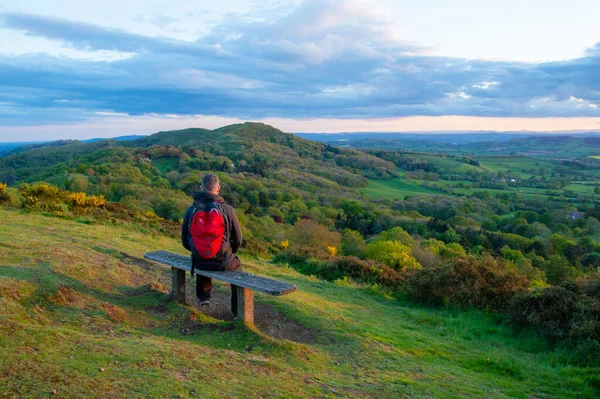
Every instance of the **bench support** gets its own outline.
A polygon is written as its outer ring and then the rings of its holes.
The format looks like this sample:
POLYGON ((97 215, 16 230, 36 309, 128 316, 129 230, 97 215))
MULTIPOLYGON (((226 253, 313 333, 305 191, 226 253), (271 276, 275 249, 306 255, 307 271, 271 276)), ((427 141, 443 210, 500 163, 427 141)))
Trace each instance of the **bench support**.
POLYGON ((238 286, 231 284, 232 292, 232 312, 235 318, 243 321, 253 325, 254 323, 254 292, 250 289, 238 286))
POLYGON ((186 278, 185 275, 186 271, 172 267, 172 296, 180 303, 185 304, 185 282, 186 278))

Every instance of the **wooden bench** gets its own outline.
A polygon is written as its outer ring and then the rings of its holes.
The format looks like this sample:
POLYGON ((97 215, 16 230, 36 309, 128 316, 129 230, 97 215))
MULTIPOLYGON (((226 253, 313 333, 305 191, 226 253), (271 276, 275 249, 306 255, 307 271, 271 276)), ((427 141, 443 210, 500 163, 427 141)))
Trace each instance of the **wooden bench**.
MULTIPOLYGON (((232 290, 232 311, 235 317, 244 321, 250 324, 254 324, 254 302, 253 291, 256 291, 275 296, 284 295, 292 292, 296 290, 296 286, 288 283, 259 276, 239 271, 208 271, 195 269, 195 273, 231 284, 232 290)), ((185 288, 186 272, 191 271, 191 257, 165 251, 161 250, 144 254, 144 258, 159 263, 172 267, 172 295, 181 303, 185 303, 185 288)))

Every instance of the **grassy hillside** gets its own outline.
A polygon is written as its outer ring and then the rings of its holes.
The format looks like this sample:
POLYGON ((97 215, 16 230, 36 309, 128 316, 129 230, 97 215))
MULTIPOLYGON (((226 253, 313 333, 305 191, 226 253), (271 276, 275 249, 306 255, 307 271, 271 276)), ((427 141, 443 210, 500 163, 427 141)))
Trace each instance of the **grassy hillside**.
POLYGON ((244 258, 246 270, 297 284, 298 292, 279 298, 256 295, 258 318, 265 313, 259 330, 209 316, 214 314, 167 301, 168 269, 140 260, 144 252, 159 249, 180 251, 177 240, 118 225, 89 225, 0 207, 0 397, 38 397, 56 393, 57 397, 155 397, 159 398, 196 397, 218 398, 229 397, 380 397, 592 398, 599 394, 598 370, 568 367, 560 352, 545 353, 544 344, 534 337, 516 336, 493 316, 481 313, 421 308, 390 298, 374 287, 360 286, 346 280, 328 283, 267 262, 244 258), (304 332, 301 343, 277 338, 277 328, 304 332))

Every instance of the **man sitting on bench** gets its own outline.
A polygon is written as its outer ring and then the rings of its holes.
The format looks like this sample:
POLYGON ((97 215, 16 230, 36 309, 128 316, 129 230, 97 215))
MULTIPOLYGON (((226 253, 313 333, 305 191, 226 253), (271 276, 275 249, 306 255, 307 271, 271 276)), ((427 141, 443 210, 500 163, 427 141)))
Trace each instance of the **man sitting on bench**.
MULTIPOLYGON (((220 186, 218 177, 212 173, 203 177, 201 191, 194 193, 194 203, 186 212, 183 220, 181 237, 183 246, 191 252, 192 260, 191 274, 194 275, 194 269, 207 270, 241 270, 240 260, 235 254, 242 244, 242 234, 238 219, 233 207, 225 203, 223 198, 219 196, 220 186)), ((197 279, 196 294, 202 306, 209 305, 213 289, 211 278, 196 274, 197 279)))

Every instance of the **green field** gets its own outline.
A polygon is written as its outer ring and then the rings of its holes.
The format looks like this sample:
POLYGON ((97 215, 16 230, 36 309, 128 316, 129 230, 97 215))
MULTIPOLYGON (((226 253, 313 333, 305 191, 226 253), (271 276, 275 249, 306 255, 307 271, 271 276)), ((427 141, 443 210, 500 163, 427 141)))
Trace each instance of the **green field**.
POLYGON ((533 175, 524 169, 538 169, 552 170, 555 166, 553 163, 532 158, 522 157, 477 157, 475 158, 480 164, 481 168, 487 171, 496 173, 500 171, 502 172, 506 172, 510 171, 519 174, 522 179, 527 179, 533 175))
POLYGON ((476 311, 440 310, 418 307, 384 295, 377 287, 363 286, 347 281, 332 283, 301 275, 290 268, 244 257, 243 262, 247 271, 295 283, 299 291, 283 297, 256 296, 257 308, 272 316, 262 324, 282 324, 305 336, 299 342, 273 337, 258 329, 212 317, 198 309, 167 301, 168 269, 140 260, 145 251, 161 249, 180 251, 179 241, 125 226, 90 225, 62 219, 31 214, 25 217, 17 211, 0 207, 0 360, 0 397, 46 397, 56 390, 56 397, 135 398, 230 398, 322 397, 327 398, 510 398, 592 398, 598 396, 598 370, 566 366, 561 352, 550 351, 534 336, 516 335, 496 317, 476 311))
MULTIPOLYGON (((441 189, 445 188, 452 189, 453 195, 470 196, 477 192, 488 192, 493 195, 506 192, 513 193, 529 198, 540 196, 547 199, 548 188, 521 187, 514 183, 509 183, 508 188, 503 190, 499 189, 471 187, 465 188, 456 186, 460 183, 470 185, 474 182, 467 180, 446 180, 428 181, 416 179, 406 179, 404 170, 398 169, 400 177, 388 180, 370 180, 368 186, 360 191, 374 198, 387 198, 395 200, 403 199, 408 195, 417 195, 422 194, 427 195, 438 194, 447 195, 441 189)), ((495 174, 499 172, 518 174, 520 179, 527 179, 534 175, 526 171, 533 169, 546 169, 548 177, 556 164, 548 161, 523 157, 474 157, 480 163, 479 167, 465 164, 462 157, 451 157, 429 154, 418 154, 414 156, 456 174, 460 174, 471 171, 479 173, 484 172, 495 174)), ((596 183, 592 181, 572 181, 572 183, 560 189, 549 190, 560 195, 569 190, 576 194, 593 196, 596 183)))
POLYGON ((370 180, 368 187, 361 189, 361 192, 375 198, 387 198, 399 200, 403 200, 407 195, 430 194, 440 194, 441 192, 430 188, 424 187, 419 182, 408 180, 404 180, 402 177, 397 179, 389 180, 370 180))

